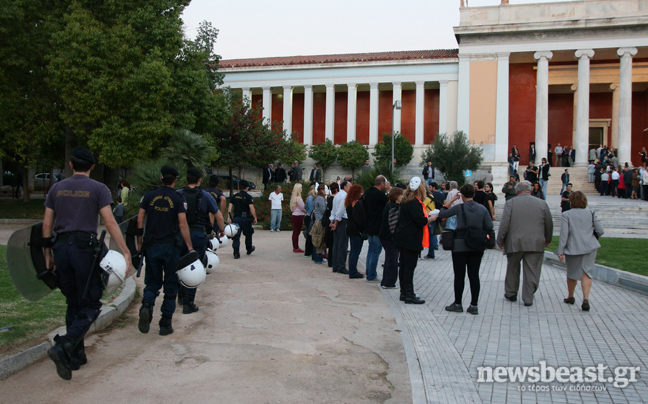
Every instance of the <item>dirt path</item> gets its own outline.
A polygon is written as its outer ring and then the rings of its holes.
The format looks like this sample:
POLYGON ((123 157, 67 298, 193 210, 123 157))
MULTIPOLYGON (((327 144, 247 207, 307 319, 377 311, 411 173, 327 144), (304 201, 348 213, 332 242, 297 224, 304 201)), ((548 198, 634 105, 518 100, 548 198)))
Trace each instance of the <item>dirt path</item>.
POLYGON ((0 383, 3 403, 182 403, 411 403, 411 387, 400 334, 390 309, 376 285, 332 273, 326 265, 316 265, 302 255, 291 253, 289 232, 256 231, 255 237, 256 253, 234 261, 229 246, 220 251, 221 267, 200 287, 196 303, 201 307, 199 312, 189 315, 177 311, 174 320, 175 333, 166 337, 158 336, 159 298, 150 334, 139 334, 136 323, 138 305, 128 312, 128 318, 108 331, 92 337, 86 342, 89 361, 68 383, 59 378, 51 361, 45 359, 0 383))

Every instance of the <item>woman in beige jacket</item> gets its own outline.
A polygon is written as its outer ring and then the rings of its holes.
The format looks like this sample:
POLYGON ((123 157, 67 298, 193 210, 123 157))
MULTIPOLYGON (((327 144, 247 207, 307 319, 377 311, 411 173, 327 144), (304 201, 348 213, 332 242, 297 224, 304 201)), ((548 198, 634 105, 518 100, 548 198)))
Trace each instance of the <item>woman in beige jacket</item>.
POLYGON ((589 294, 592 285, 591 272, 594 266, 597 251, 601 246, 597 239, 604 234, 604 229, 594 212, 587 208, 587 197, 581 191, 574 191, 569 197, 571 209, 562 213, 562 218, 559 244, 556 253, 561 261, 566 261, 567 267, 567 275, 568 297, 564 299, 565 304, 575 304, 574 292, 579 279, 581 280, 581 284, 583 296, 582 311, 590 311, 589 294))

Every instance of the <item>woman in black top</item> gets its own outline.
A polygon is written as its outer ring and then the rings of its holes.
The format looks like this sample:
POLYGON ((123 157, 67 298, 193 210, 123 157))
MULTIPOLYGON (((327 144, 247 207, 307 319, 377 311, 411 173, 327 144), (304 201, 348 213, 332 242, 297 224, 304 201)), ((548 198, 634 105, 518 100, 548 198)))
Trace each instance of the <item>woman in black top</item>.
POLYGON ((388 194, 389 202, 383 210, 380 230, 379 234, 379 238, 385 251, 383 274, 381 283, 381 287, 385 289, 395 288, 398 275, 398 264, 399 252, 392 234, 390 223, 390 212, 393 212, 392 219, 398 219, 398 209, 403 197, 403 190, 393 186, 388 194))
POLYGON ((364 275, 358 272, 357 268, 357 264, 362 248, 364 240, 363 236, 364 230, 364 222, 363 211, 360 206, 362 202, 360 200, 364 190, 362 186, 356 184, 350 188, 345 200, 345 206, 348 218, 346 231, 350 241, 349 264, 349 279, 356 279, 364 278, 364 275))
POLYGON ((465 240, 466 227, 487 230, 493 230, 493 224, 490 216, 484 206, 477 203, 473 200, 475 192, 473 185, 467 184, 460 188, 461 197, 464 202, 440 213, 438 217, 442 219, 457 215, 457 228, 452 253, 453 267, 455 276, 454 283, 455 298, 454 303, 446 307, 446 311, 463 312, 462 301, 466 272, 467 270, 471 291, 471 303, 467 312, 475 315, 478 314, 478 300, 480 289, 479 270, 484 250, 478 250, 468 246, 465 240))
POLYGON ((398 224, 395 237, 400 253, 400 269, 399 274, 401 293, 401 300, 408 304, 422 304, 426 302, 418 298, 414 292, 413 281, 413 277, 420 253, 423 249, 423 247, 429 247, 429 242, 424 246, 424 229, 427 234, 427 226, 432 220, 426 216, 426 212, 423 203, 426 196, 426 190, 424 185, 419 177, 413 177, 406 192, 401 204, 398 224))

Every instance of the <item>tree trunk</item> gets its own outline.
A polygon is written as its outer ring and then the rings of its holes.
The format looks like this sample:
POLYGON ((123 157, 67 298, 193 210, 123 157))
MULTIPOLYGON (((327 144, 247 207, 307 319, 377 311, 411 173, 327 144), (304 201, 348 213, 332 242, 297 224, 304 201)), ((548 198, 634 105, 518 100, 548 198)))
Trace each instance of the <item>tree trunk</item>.
POLYGON ((72 170, 68 163, 71 159, 71 155, 73 150, 76 146, 76 136, 70 127, 66 125, 65 128, 65 155, 64 174, 66 178, 72 177, 72 170))
POLYGON ((233 194, 233 187, 234 189, 233 180, 233 170, 231 166, 229 168, 228 166, 229 178, 229 183, 230 197, 230 201, 233 194))

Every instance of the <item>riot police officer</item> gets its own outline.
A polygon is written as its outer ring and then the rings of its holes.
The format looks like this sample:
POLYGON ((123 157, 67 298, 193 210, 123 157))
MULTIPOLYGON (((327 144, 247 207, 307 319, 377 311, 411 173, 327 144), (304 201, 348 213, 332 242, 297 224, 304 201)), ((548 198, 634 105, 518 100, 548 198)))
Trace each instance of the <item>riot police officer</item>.
POLYGON ((239 259, 240 255, 239 251, 241 234, 245 235, 245 242, 247 255, 249 255, 256 249, 252 244, 252 235, 254 232, 252 225, 257 223, 256 214, 252 196, 247 192, 249 184, 245 179, 238 182, 240 191, 231 198, 228 211, 229 215, 228 220, 228 224, 233 222, 239 225, 241 231, 233 238, 232 246, 234 251, 233 255, 235 259, 239 259))
POLYGON ((219 184, 219 179, 218 175, 210 175, 209 182, 209 187, 204 190, 207 192, 215 199, 217 207, 218 207, 224 215, 226 211, 226 198, 221 190, 217 188, 219 184))
MULTIPOLYGON (((72 176, 53 185, 46 199, 42 233, 46 264, 48 269, 55 264, 55 274, 59 288, 66 298, 67 309, 65 319, 67 331, 66 335, 55 337, 55 345, 48 350, 48 356, 56 365, 58 375, 65 380, 71 380, 71 371, 88 362, 84 349, 84 336, 100 312, 103 287, 98 266, 92 267, 96 260, 94 249, 97 244, 98 213, 103 219, 108 231, 119 247, 127 263, 131 262, 131 256, 111 210, 112 198, 107 186, 89 178, 90 171, 94 168, 95 158, 88 149, 78 147, 73 150, 69 164, 73 171, 72 176), (52 244, 52 232, 56 233, 55 240, 52 244)), ((126 272, 127 277, 130 273, 130 264, 126 272)))
MULTIPOLYGON (((190 229, 190 236, 193 247, 202 261, 209 243, 208 236, 212 236, 212 231, 216 230, 222 236, 224 228, 224 222, 222 214, 218 208, 214 199, 209 193, 201 189, 200 185, 202 181, 202 172, 197 168, 189 168, 186 175, 187 187, 176 191, 185 198, 187 214, 186 212, 187 222, 190 229), (214 228, 215 220, 218 227, 214 228)), ((197 288, 190 288, 180 285, 178 296, 183 305, 183 314, 190 314, 199 310, 198 306, 194 303, 197 288)), ((182 255, 188 253, 186 245, 182 250, 182 255)))
POLYGON ((190 236, 189 227, 187 223, 185 201, 174 189, 178 176, 178 172, 175 168, 164 165, 161 169, 161 178, 162 186, 154 190, 148 191, 141 200, 138 216, 138 241, 140 252, 143 248, 146 261, 145 286, 139 314, 138 330, 143 333, 148 333, 152 319, 152 312, 158 292, 163 285, 164 297, 161 307, 162 316, 159 322, 160 329, 159 335, 167 335, 173 333, 172 322, 172 317, 176 307, 176 297, 178 290, 178 276, 176 272, 176 266, 180 258, 181 246, 177 236, 179 231, 189 251, 194 251, 190 236), (146 227, 144 230, 144 221, 146 217, 146 227))

